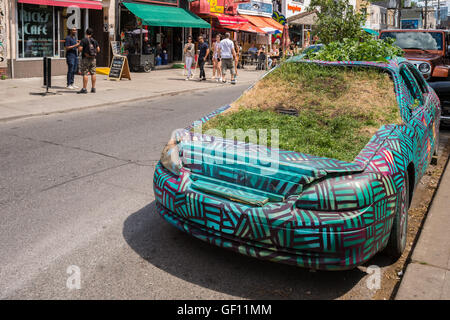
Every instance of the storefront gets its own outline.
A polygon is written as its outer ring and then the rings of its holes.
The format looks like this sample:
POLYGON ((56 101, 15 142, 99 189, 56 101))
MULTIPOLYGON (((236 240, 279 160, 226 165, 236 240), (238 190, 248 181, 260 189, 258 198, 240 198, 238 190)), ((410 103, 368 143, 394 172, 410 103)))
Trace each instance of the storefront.
POLYGON ((118 37, 121 41, 121 50, 124 55, 154 53, 156 58, 154 64, 158 65, 159 63, 166 64, 173 62, 182 61, 183 55, 183 44, 192 30, 208 30, 211 26, 202 19, 187 10, 187 1, 175 0, 143 1, 123 1, 120 5, 120 28, 118 37))
MULTIPOLYGON (((17 78, 42 76, 42 57, 52 57, 52 75, 64 75, 67 71, 65 59, 65 38, 68 34, 70 29, 74 27, 78 29, 78 39, 84 38, 84 31, 89 27, 94 28, 94 37, 101 47, 102 53, 98 58, 98 65, 102 66, 108 59, 108 45, 109 41, 108 34, 108 6, 104 10, 102 1, 90 0, 19 0, 11 1, 8 16, 11 22, 9 31, 10 35, 8 43, 8 76, 17 78)), ((109 0, 105 2, 109 6, 109 0)))
POLYGON ((248 2, 238 4, 237 11, 239 15, 247 20, 256 27, 265 32, 265 34, 246 35, 242 42, 243 51, 247 51, 252 44, 261 45, 271 45, 277 34, 280 35, 283 31, 283 26, 272 18, 273 12, 273 4, 271 0, 252 0, 248 2))
POLYGON ((312 32, 317 16, 315 12, 309 12, 305 10, 304 12, 294 15, 287 17, 289 28, 289 34, 291 41, 299 47, 306 47, 313 43, 312 32))
POLYGON ((221 34, 222 35, 227 32, 231 32, 231 39, 237 39, 237 33, 240 32, 236 29, 231 29, 228 27, 247 23, 247 20, 237 15, 237 6, 239 1, 227 0, 198 0, 190 3, 190 10, 197 15, 206 21, 211 25, 211 29, 207 30, 203 33, 199 33, 193 32, 194 39, 201 34, 206 37, 207 41, 211 44, 214 42, 217 34, 221 34))

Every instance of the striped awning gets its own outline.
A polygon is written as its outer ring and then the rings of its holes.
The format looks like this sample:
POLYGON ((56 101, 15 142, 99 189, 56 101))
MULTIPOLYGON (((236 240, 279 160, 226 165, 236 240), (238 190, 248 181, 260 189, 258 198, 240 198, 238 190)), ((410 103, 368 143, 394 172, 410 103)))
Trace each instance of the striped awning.
POLYGON ((93 0, 18 0, 19 3, 42 5, 52 6, 67 7, 75 6, 81 8, 101 10, 102 8, 102 3, 101 1, 93 0))

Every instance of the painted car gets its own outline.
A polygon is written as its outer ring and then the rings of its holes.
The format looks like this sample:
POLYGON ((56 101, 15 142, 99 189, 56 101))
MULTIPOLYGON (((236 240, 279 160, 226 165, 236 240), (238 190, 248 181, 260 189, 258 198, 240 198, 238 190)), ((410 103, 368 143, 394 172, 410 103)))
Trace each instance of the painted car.
POLYGON ((405 248, 409 205, 415 189, 437 149, 440 108, 439 99, 415 67, 402 58, 385 63, 367 62, 315 62, 307 61, 291 63, 314 63, 347 67, 356 66, 378 68, 392 76, 402 124, 386 124, 380 128, 352 162, 347 162, 290 151, 268 148, 258 145, 210 136, 195 132, 196 127, 228 109, 231 106, 223 106, 185 129, 177 130, 162 152, 161 160, 156 167, 153 181, 157 210, 167 222, 196 238, 217 246, 260 259, 314 269, 329 270, 351 269, 366 262, 385 247, 393 256, 399 257, 405 248), (267 164, 272 160, 264 158, 276 153, 278 170, 272 172, 267 164), (249 149, 261 155, 257 160, 247 159, 249 149), (228 161, 220 162, 221 157, 226 157, 228 161))

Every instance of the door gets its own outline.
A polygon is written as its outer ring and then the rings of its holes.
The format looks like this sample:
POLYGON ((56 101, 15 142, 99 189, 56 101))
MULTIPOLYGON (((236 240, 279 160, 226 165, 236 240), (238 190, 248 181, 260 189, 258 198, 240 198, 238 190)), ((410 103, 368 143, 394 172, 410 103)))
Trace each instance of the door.
POLYGON ((415 140, 415 149, 414 160, 418 177, 419 178, 424 174, 432 155, 436 137, 435 126, 435 113, 432 104, 434 98, 429 90, 422 76, 412 64, 404 62, 400 68, 400 73, 404 81, 413 100, 413 102, 410 106, 409 110, 410 114, 410 118, 408 124, 414 132, 415 140))
POLYGON ((93 29, 94 33, 93 36, 95 40, 99 43, 100 49, 100 53, 97 55, 96 60, 97 67, 109 67, 110 54, 109 39, 109 33, 107 29, 105 33, 103 10, 89 10, 89 26, 93 29))

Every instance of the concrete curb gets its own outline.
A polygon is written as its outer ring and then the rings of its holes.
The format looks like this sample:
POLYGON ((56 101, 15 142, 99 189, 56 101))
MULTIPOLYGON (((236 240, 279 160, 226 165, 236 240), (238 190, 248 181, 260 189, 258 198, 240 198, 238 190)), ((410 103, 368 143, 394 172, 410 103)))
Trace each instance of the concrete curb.
MULTIPOLYGON (((111 102, 104 102, 92 105, 55 111, 47 112, 43 112, 32 114, 27 114, 16 116, 0 118, 0 122, 5 122, 23 119, 28 118, 41 116, 62 113, 66 113, 97 108, 106 106, 112 104, 117 105, 121 104, 153 99, 165 96, 173 96, 185 93, 201 91, 202 90, 213 89, 218 88, 224 84, 218 84, 215 86, 209 86, 183 90, 166 92, 162 93, 154 94, 149 96, 132 98, 111 102)), ((248 85, 253 83, 253 81, 245 81, 235 84, 238 85, 248 85)))
POLYGON ((443 172, 441 176, 427 212, 414 245, 407 259, 408 263, 404 269, 404 275, 391 298, 398 300, 445 300, 450 299, 450 249, 449 234, 445 234, 445 230, 439 230, 439 226, 444 229, 448 229, 450 222, 447 211, 442 209, 442 202, 449 198, 444 195, 446 191, 441 189, 450 189, 450 156, 443 167, 443 172))

